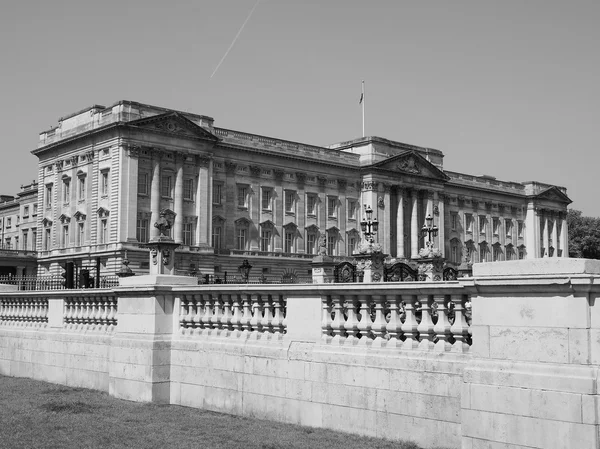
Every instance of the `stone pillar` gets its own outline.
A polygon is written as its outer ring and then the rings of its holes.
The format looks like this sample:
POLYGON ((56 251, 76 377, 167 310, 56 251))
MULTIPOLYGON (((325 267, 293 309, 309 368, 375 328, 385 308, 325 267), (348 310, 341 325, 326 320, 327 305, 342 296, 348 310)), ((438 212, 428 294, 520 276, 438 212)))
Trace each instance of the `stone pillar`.
POLYGON ((545 258, 549 256, 549 244, 548 221, 548 215, 546 211, 542 211, 542 215, 540 218, 542 221, 542 243, 544 250, 543 257, 545 258))
POLYGON ((183 244, 183 156, 180 154, 176 154, 176 174, 175 181, 174 204, 174 211, 176 215, 174 225, 174 239, 176 243, 183 244))
MULTIPOLYGON (((283 252, 283 237, 285 232, 283 228, 285 215, 284 192, 283 184, 284 172, 283 170, 274 170, 275 179, 276 183, 273 189, 274 194, 273 207, 273 221, 275 224, 275 229, 273 235, 273 250, 276 252, 283 252)), ((324 226, 320 232, 324 232, 325 227, 324 226)))
POLYGON ((383 190, 377 200, 378 218, 381 221, 380 226, 381 231, 377 233, 380 235, 379 243, 382 245, 383 252, 390 255, 391 249, 391 237, 392 229, 390 193, 390 185, 386 184, 379 184, 382 186, 383 190))
POLYGON ((562 249, 562 253, 561 257, 568 257, 569 252, 568 245, 568 237, 567 218, 566 220, 567 212, 561 212, 559 216, 559 220, 561 221, 561 233, 559 237, 561 241, 560 249, 562 249))
POLYGON ((410 257, 414 258, 418 256, 419 248, 418 249, 419 239, 419 232, 420 230, 418 224, 418 190, 414 189, 411 192, 412 198, 411 221, 411 252, 410 257))
POLYGON ((198 245, 211 245, 212 223, 212 180, 210 175, 212 162, 207 156, 199 156, 196 161, 197 167, 197 181, 196 200, 195 204, 197 220, 196 233, 196 241, 198 245))
MULTIPOLYGON (((117 226, 117 241, 122 242, 136 242, 137 208, 138 166, 138 150, 133 148, 121 147, 120 154, 121 174, 111 173, 110 176, 119 176, 118 207, 120 214, 120 219, 117 226)), ((91 181, 99 182, 101 180, 95 172, 95 179, 88 175, 91 181)), ((99 191, 100 186, 96 186, 96 191, 99 191)), ((113 195, 117 194, 117 191, 110 194, 113 195)))
POLYGON ((551 236, 552 244, 554 251, 552 255, 552 257, 558 257, 558 250, 559 246, 558 241, 558 229, 557 231, 558 220, 556 215, 553 211, 552 216, 553 219, 552 224, 552 232, 551 236))
POLYGON ((396 258, 405 258, 404 237, 404 199, 406 190, 402 188, 398 188, 397 191, 398 205, 397 209, 396 226, 396 233, 397 237, 396 246, 396 258))
POLYGON ((441 253, 441 257, 445 257, 445 247, 446 249, 445 240, 445 215, 444 198, 445 198, 443 193, 434 192, 434 208, 437 204, 438 215, 438 221, 437 225, 439 230, 437 240, 437 247, 441 253))
POLYGON ((150 239, 158 238, 160 234, 159 230, 153 225, 159 220, 160 206, 160 179, 161 175, 160 170, 160 163, 161 153, 158 151, 152 151, 152 168, 151 191, 151 199, 150 197, 151 210, 150 231, 149 229, 150 239))
POLYGON ((531 201, 527 206, 525 221, 525 231, 526 259, 538 258, 540 254, 539 241, 540 243, 539 235, 540 227, 539 225, 538 210, 531 201))

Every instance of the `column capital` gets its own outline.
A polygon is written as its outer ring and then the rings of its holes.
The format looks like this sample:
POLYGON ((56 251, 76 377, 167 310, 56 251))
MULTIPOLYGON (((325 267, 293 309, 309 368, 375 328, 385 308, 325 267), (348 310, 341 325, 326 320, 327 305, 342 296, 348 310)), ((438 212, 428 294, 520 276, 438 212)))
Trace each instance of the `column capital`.
POLYGON ((208 167, 210 163, 211 159, 209 156, 205 155, 197 155, 196 158, 196 164, 202 167, 208 167))
POLYGON ((237 168, 237 164, 231 161, 227 160, 224 163, 225 168, 227 173, 230 174, 236 173, 235 172, 237 168))
POLYGON ((252 177, 260 177, 261 173, 262 173, 262 169, 260 166, 254 165, 250 165, 249 168, 252 177))
POLYGON ((378 185, 379 183, 375 181, 363 181, 361 184, 361 189, 364 191, 377 191, 378 189, 378 185))
POLYGON ((273 169, 273 173, 276 180, 277 181, 283 181, 283 179, 285 174, 284 170, 278 169, 273 169))
POLYGON ((305 172, 296 172, 295 174, 296 180, 298 184, 302 185, 305 183, 306 179, 307 176, 305 172))
POLYGON ((338 184, 338 188, 341 190, 345 190, 347 186, 347 179, 343 178, 338 178, 337 182, 338 184))

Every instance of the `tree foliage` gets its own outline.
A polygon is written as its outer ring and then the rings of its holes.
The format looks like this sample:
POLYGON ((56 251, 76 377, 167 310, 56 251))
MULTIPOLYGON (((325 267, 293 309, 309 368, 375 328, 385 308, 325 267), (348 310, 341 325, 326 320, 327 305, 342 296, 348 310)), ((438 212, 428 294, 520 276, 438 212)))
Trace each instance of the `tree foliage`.
POLYGON ((578 210, 570 209, 567 215, 567 220, 569 244, 569 257, 597 259, 600 259, 600 218, 592 217, 586 217, 582 216, 582 212, 578 210))

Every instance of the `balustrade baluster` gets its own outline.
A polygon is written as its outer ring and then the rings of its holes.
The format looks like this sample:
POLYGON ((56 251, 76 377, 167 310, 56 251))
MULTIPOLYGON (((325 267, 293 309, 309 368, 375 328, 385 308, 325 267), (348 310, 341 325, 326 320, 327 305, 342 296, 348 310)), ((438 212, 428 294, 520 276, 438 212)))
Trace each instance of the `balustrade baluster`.
POLYGON ((99 299, 101 312, 99 320, 100 322, 100 330, 105 331, 107 330, 108 326, 108 320, 109 306, 107 297, 100 296, 99 299))
POLYGON ((433 349, 435 336, 434 329, 434 324, 432 318, 432 303, 433 299, 431 295, 419 295, 419 301, 421 305, 421 321, 417 327, 420 338, 419 349, 427 351, 433 349))
POLYGON ((417 330, 418 324, 415 315, 415 309, 416 295, 403 295, 402 298, 405 304, 405 320, 401 327, 401 329, 405 337, 405 340, 403 345, 403 349, 413 349, 417 348, 419 343, 417 330))
POLYGON ((191 307, 195 309, 195 312, 193 320, 193 335, 198 335, 202 333, 203 326, 202 319, 203 314, 204 306, 202 295, 194 294, 196 295, 192 295, 192 301, 191 307))
POLYGON ((179 300, 179 320, 178 318, 179 333, 182 335, 186 335, 190 333, 190 328, 193 324, 192 307, 189 306, 191 302, 188 295, 182 294, 179 300))
POLYGON ((454 316, 455 314, 454 322, 450 329, 452 335, 455 341, 452 347, 452 352, 468 352, 470 348, 469 343, 469 327, 466 320, 465 313, 465 304, 468 299, 468 295, 451 295, 451 300, 454 306, 454 316))
POLYGON ((115 297, 109 297, 109 308, 108 323, 111 330, 117 325, 117 316, 118 312, 117 307, 117 298, 115 297))
POLYGON ((395 295, 387 295, 387 303, 389 306, 389 320, 386 326, 386 330, 389 336, 388 346, 395 347, 399 347, 403 344, 401 343, 402 331, 401 329, 402 323, 400 319, 400 306, 401 300, 399 296, 395 295))
POLYGON ((220 326, 222 330, 221 335, 226 337, 230 335, 232 328, 231 323, 232 311, 231 309, 232 303, 230 294, 221 294, 222 308, 223 312, 221 316, 220 322, 220 326))
POLYGON ((332 302, 330 296, 321 296, 322 304, 322 333, 323 337, 326 342, 331 342, 332 330, 331 323, 332 319, 331 318, 332 302))
POLYGON ((230 320, 232 329, 233 329, 236 336, 240 335, 243 329, 242 320, 243 319, 241 306, 240 305, 240 296, 238 293, 234 293, 233 296, 232 311, 232 315, 230 320))
POLYGON ((213 335, 220 335, 221 325, 222 307, 221 300, 218 294, 212 294, 212 302, 214 306, 213 312, 213 316, 211 318, 211 326, 214 330, 213 335))
POLYGON ((450 296, 437 294, 439 295, 434 295, 434 300, 437 307, 437 322, 434 327, 435 334, 438 341, 435 344, 436 351, 441 352, 449 351, 453 346, 449 341, 451 337, 450 330, 451 328, 448 316, 449 309, 447 305, 450 296))
POLYGON ((344 325, 345 330, 347 335, 347 342, 354 344, 358 343, 358 335, 359 331, 358 326, 359 323, 357 315, 358 301, 357 297, 354 295, 345 295, 345 299, 347 318, 344 325))
POLYGON ((248 337, 251 331, 251 327, 252 313, 250 303, 250 294, 243 294, 243 315, 241 320, 242 330, 244 336, 248 337))
POLYGON ((84 307, 82 321, 83 326, 81 327, 85 329, 89 327, 91 323, 92 312, 91 307, 91 301, 89 298, 81 297, 81 300, 83 304, 84 302, 84 307))
POLYGON ((210 336, 210 330, 212 329, 211 324, 211 320, 213 312, 212 296, 211 293, 202 295, 204 308, 203 312, 202 321, 202 326, 206 334, 210 336))
POLYGON ((265 294, 262 295, 263 314, 261 323, 263 331, 269 338, 273 332, 272 323, 273 321, 273 312, 272 314, 273 303, 272 296, 265 294))
POLYGON ((283 299, 282 295, 277 294, 272 296, 273 310, 273 317, 271 321, 271 326, 274 334, 278 339, 284 332, 284 328, 283 305, 283 299))
POLYGON ((360 335, 360 344, 365 345, 370 339, 370 335, 372 322, 371 317, 371 301, 368 295, 359 295, 358 299, 360 302, 360 307, 359 316, 360 320, 358 324, 358 328, 360 335))
POLYGON ((251 309, 252 317, 250 323, 252 333, 251 334, 251 339, 258 339, 260 335, 263 331, 262 324, 262 318, 263 306, 261 296, 254 293, 250 295, 251 301, 251 309))
POLYGON ((343 316, 343 298, 339 295, 330 295, 332 303, 333 308, 332 313, 332 319, 331 326, 333 338, 331 342, 335 344, 342 344, 345 340, 346 333, 344 328, 345 324, 345 320, 343 316))
POLYGON ((387 325, 384 314, 385 296, 379 295, 373 295, 372 300, 374 304, 375 311, 375 315, 374 320, 372 324, 371 329, 373 336, 373 345, 381 347, 385 344, 386 330, 387 325))

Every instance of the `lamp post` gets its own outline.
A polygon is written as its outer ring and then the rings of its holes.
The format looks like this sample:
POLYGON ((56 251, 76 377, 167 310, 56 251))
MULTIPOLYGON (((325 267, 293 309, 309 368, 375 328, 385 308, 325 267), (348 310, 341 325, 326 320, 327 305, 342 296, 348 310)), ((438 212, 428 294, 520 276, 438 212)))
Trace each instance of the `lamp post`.
POLYGON ((244 282, 248 283, 249 277, 249 273, 252 267, 249 263, 247 259, 244 259, 242 265, 239 266, 238 269, 241 274, 242 278, 244 282))
POLYGON ((378 223, 377 218, 371 219, 373 212, 371 206, 364 204, 366 219, 365 216, 361 222, 360 221, 361 231, 362 231, 366 241, 371 245, 374 243, 374 237, 378 230, 378 223))
POLYGON ((439 230, 437 226, 433 224, 433 217, 429 214, 428 214, 421 230, 421 235, 426 239, 425 243, 425 247, 420 250, 419 254, 421 257, 418 263, 419 280, 424 281, 438 281, 442 280, 443 274, 444 259, 440 250, 434 247, 434 243, 433 238, 437 236, 439 230))
POLYGON ((428 248, 433 248, 434 243, 431 236, 436 237, 438 234, 438 227, 433 224, 433 217, 429 214, 428 214, 421 230, 421 233, 424 238, 427 237, 426 246, 428 248))

